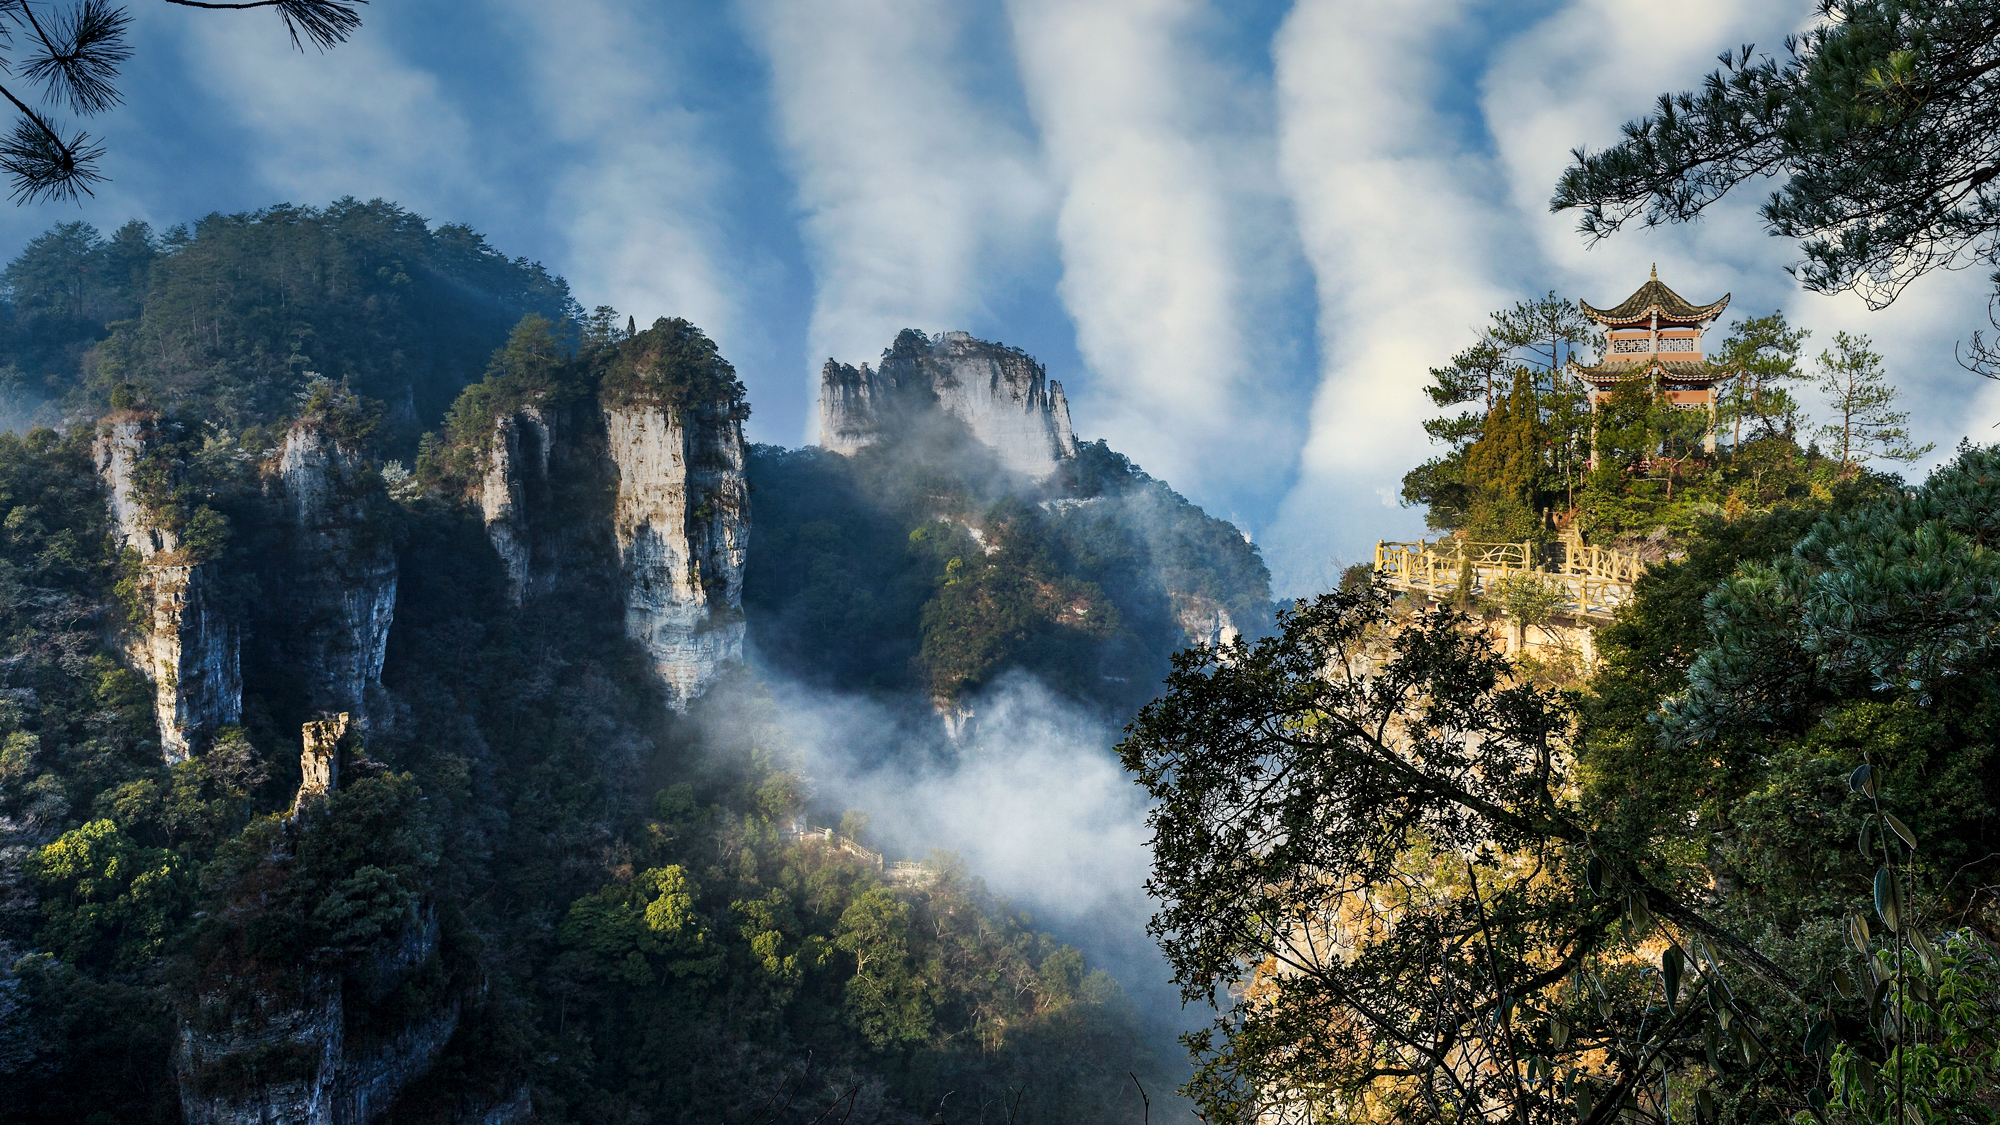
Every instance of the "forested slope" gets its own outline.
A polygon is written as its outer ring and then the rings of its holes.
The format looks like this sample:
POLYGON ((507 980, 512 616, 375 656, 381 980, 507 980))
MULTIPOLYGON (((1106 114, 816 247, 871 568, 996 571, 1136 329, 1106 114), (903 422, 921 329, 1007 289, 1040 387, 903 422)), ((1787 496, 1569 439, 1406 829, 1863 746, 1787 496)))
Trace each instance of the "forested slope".
MULTIPOLYGON (((1170 1085, 1117 983, 1017 915, 949 855, 898 876, 859 848, 797 835, 814 801, 763 686, 739 670, 676 715, 607 582, 551 582, 518 601, 481 509, 467 500, 485 468, 465 454, 508 411, 580 379, 579 395, 635 394, 668 411, 655 386, 608 387, 625 367, 601 356, 657 355, 606 312, 579 325, 561 280, 382 203, 211 218, 153 241, 133 226, 106 242, 60 228, 16 262, 8 358, 58 428, 0 435, 0 1081, 0 1120, 244 1120, 256 1105, 303 1105, 331 1090, 330 1120, 813 1121, 838 1101, 851 1121, 927 1121, 949 1093, 948 1119, 988 1112, 1022 1121, 1136 1121, 1143 1112, 1129 1072, 1170 1085), (237 624, 244 648, 240 719, 192 737, 186 761, 169 761, 151 684, 127 667, 149 598, 172 567, 213 575, 211 608, 237 624), (322 674, 294 659, 325 628, 323 587, 381 550, 395 591, 378 678, 356 686, 356 724, 301 747, 322 674), (147 433, 134 492, 173 537, 148 560, 115 549, 99 419, 147 433), (299 790, 313 762, 339 777, 324 796, 299 790), (345 520, 331 540, 300 512, 315 504, 345 520), (319 450, 329 494, 315 493, 300 451, 319 450), (556 341, 560 356, 537 355, 525 338, 556 341), (332 568, 306 583, 293 559, 332 568)), ((856 681, 908 684, 924 640, 854 661, 856 681)), ((1002 659, 1053 675, 1065 670, 1063 649, 1024 643, 973 665, 970 683, 1002 659)), ((794 620, 801 592, 744 599, 794 620)), ((663 324, 650 331, 705 343, 697 328, 663 324)), ((785 510, 775 476, 756 501, 785 510)))

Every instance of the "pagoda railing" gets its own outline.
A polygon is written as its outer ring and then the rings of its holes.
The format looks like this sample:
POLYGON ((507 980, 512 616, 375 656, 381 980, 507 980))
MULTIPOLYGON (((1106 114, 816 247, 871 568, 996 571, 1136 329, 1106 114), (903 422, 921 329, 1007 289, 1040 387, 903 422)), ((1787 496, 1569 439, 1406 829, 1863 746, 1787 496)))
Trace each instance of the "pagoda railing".
POLYGON ((1563 585, 1566 596, 1561 612, 1578 620, 1602 623, 1631 598, 1633 584, 1648 564, 1638 556, 1568 540, 1561 545, 1561 562, 1555 565, 1533 542, 1493 543, 1447 539, 1439 541, 1377 542, 1374 572, 1391 587, 1426 594, 1437 600, 1458 596, 1460 586, 1470 580, 1472 596, 1493 596, 1502 580, 1512 575, 1536 574, 1563 585))

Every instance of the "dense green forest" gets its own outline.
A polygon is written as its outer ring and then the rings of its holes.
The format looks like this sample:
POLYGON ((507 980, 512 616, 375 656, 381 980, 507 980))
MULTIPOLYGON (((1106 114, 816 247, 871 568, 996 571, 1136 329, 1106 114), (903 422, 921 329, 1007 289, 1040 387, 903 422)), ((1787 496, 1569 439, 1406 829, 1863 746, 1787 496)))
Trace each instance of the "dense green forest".
MULTIPOLYGON (((389 1121, 460 1122, 525 1097, 547 1122, 925 1120, 1122 1121, 1144 1115, 1133 1074, 1158 1091, 1174 1081, 1117 982, 1038 930, 945 853, 900 876, 852 844, 797 838, 793 825, 842 814, 818 806, 763 685, 739 670, 681 716, 669 711, 605 590, 585 584, 515 606, 478 512, 463 503, 479 438, 522 396, 575 390, 668 403, 728 376, 711 342, 685 321, 634 333, 608 310, 581 317, 560 279, 384 203, 212 217, 158 238, 133 225, 104 240, 85 227, 57 227, 14 262, 6 344, 10 389, 79 424, 0 436, 0 1117, 3 1121, 179 1121, 185 1078, 204 1097, 311 1072, 314 1061, 283 1041, 177 1076, 181 1028, 212 1035, 339 996, 349 1051, 390 1050, 439 1011, 457 1014, 439 1061, 388 1108, 389 1121), (373 723, 346 742, 339 789, 293 813, 306 696, 286 666, 285 541, 266 491, 276 444, 295 422, 369 454, 363 535, 392 545, 400 578, 373 723), (151 419, 159 440, 146 495, 183 521, 187 555, 220 573, 217 596, 245 620, 243 717, 187 762, 164 765, 150 685, 122 666, 110 641, 131 610, 132 557, 112 552, 89 420, 104 412, 151 419)), ((843 686, 968 687, 1004 663, 1059 674, 1100 664, 1114 640, 1161 644, 1166 624, 1089 584, 1177 566, 1218 592, 1263 573, 1238 537, 1100 449, 1092 493, 1162 507, 1184 541, 1233 544, 1219 559, 1110 559, 1134 548, 1129 531, 1096 536, 1042 508, 980 493, 959 500, 1015 557, 912 536, 910 512, 873 495, 850 520, 822 502, 867 475, 810 454, 759 449, 756 499, 801 546, 757 545, 785 563, 751 582, 751 612, 819 623, 866 612, 877 591, 911 589, 882 617, 885 648, 842 661, 843 686), (1090 604, 1086 653, 1036 618, 1047 585, 1090 604), (828 567, 866 564, 877 532, 895 543, 882 581, 825 580, 828 567), (962 615, 999 621, 969 652, 940 652, 962 615), (827 534, 860 537, 814 564, 805 544, 827 534), (967 609, 948 592, 968 568, 981 593, 967 609)), ((795 632, 812 662, 867 632, 795 632)))
POLYGON ((489 353, 521 317, 533 311, 557 321, 580 312, 562 279, 523 259, 508 259, 463 224, 433 225, 393 204, 342 199, 324 208, 283 205, 245 214, 217 214, 161 232, 132 221, 106 237, 85 222, 62 223, 32 241, 5 269, 8 300, 0 317, 0 371, 16 425, 104 411, 117 384, 131 382, 153 402, 234 432, 293 412, 293 393, 315 372, 385 404, 389 448, 405 455, 482 368, 489 353))

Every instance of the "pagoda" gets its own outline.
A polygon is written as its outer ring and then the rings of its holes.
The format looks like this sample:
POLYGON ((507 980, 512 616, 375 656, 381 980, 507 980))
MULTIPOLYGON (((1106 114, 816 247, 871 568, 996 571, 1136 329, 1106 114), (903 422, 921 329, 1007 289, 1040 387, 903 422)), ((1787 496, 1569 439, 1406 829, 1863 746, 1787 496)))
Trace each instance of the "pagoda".
POLYGON ((1702 336, 1729 305, 1730 294, 1706 305, 1693 305, 1659 281, 1656 265, 1649 280, 1624 301, 1606 310, 1579 301, 1584 313, 1604 327, 1608 341, 1601 361, 1588 367, 1571 361, 1568 367, 1587 388, 1593 411, 1622 385, 1644 380, 1677 409, 1706 410, 1710 420, 1703 447, 1709 453, 1715 452, 1716 384, 1736 374, 1704 359, 1702 336))

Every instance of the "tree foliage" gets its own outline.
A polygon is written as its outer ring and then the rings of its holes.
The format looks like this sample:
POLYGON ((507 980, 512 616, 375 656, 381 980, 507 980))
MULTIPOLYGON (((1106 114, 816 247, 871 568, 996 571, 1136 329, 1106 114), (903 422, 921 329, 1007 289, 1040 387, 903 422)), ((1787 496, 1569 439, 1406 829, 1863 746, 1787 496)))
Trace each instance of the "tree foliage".
POLYGON ((1288 614, 1280 637, 1225 653, 1184 656, 1165 695, 1136 722, 1123 752, 1154 796, 1156 928, 1188 999, 1230 998, 1212 1029, 1190 1041, 1205 1061, 1189 1091, 1224 1121, 1270 1112, 1408 1120, 1670 1120, 1989 1121, 1994 1107, 1981 1079, 2000 1047, 1980 994, 1999 917, 1985 889, 1995 874, 1993 737, 1997 670, 1988 641, 1995 452, 1969 449, 1918 490, 1882 489, 1859 477, 1831 490, 1824 514, 1792 508, 1700 524, 1685 559, 1652 570, 1599 642, 1605 663, 1582 698, 1537 689, 1448 611, 1405 612, 1359 583, 1288 614))
POLYGON ((1723 957, 1795 988, 1794 978, 1698 909, 1699 895, 1642 842, 1601 837, 1564 780, 1574 700, 1511 680, 1510 667, 1451 610, 1421 614, 1393 629, 1388 595, 1370 587, 1324 595, 1283 618, 1281 635, 1229 652, 1181 655, 1165 696, 1142 712, 1121 752, 1159 805, 1151 818, 1155 859, 1150 889, 1163 903, 1153 927, 1189 1001, 1227 994, 1233 1001, 1209 1032, 1189 1038, 1203 1063, 1189 1091, 1220 1120, 1255 1120, 1266 1111, 1322 1114, 1344 1108, 1412 1120, 1600 1121, 1700 1049, 1705 1013, 1718 1005, 1723 957), (1663 937, 1679 968, 1648 978, 1640 958, 1663 937), (1708 993, 1706 1001, 1674 993, 1684 982, 1708 993))
POLYGON ((1843 473, 1850 473, 1869 460, 1884 460, 1907 463, 1917 461, 1935 447, 1929 443, 1919 446, 1912 442, 1907 431, 1908 412, 1893 409, 1900 392, 1888 380, 1882 368, 1882 357, 1873 351, 1868 338, 1836 332, 1833 349, 1819 356, 1820 377, 1818 387, 1827 399, 1834 417, 1820 427, 1819 436, 1829 450, 1837 452, 1843 473))
POLYGON ((844 688, 920 688, 936 698, 954 699, 991 683, 1012 668, 1046 668, 1051 684, 1079 699, 1128 715, 1153 694, 1173 650, 1188 643, 1181 613, 1225 612, 1238 629, 1253 631, 1269 618, 1269 576, 1258 553, 1227 521, 1215 519, 1099 442, 1080 444, 1078 459, 1043 487, 1014 478, 960 426, 947 425, 891 446, 868 447, 852 457, 753 446, 747 465, 758 504, 746 580, 749 629, 760 650, 792 675, 844 688))
POLYGON ((1636 218, 1648 226, 1689 221, 1735 187, 1753 179, 1781 179, 1760 210, 1772 234, 1798 240, 1804 258, 1794 273, 1817 293, 1856 289, 1872 307, 1887 306, 1916 276, 1974 261, 2000 265, 2000 148, 2000 95, 2000 7, 1986 0, 1821 0, 1817 25, 1785 42, 1782 59, 1746 47, 1727 52, 1699 91, 1661 96, 1653 113, 1625 125, 1623 141, 1597 154, 1578 149, 1555 189, 1552 210, 1578 209, 1582 231, 1602 239, 1636 218))

